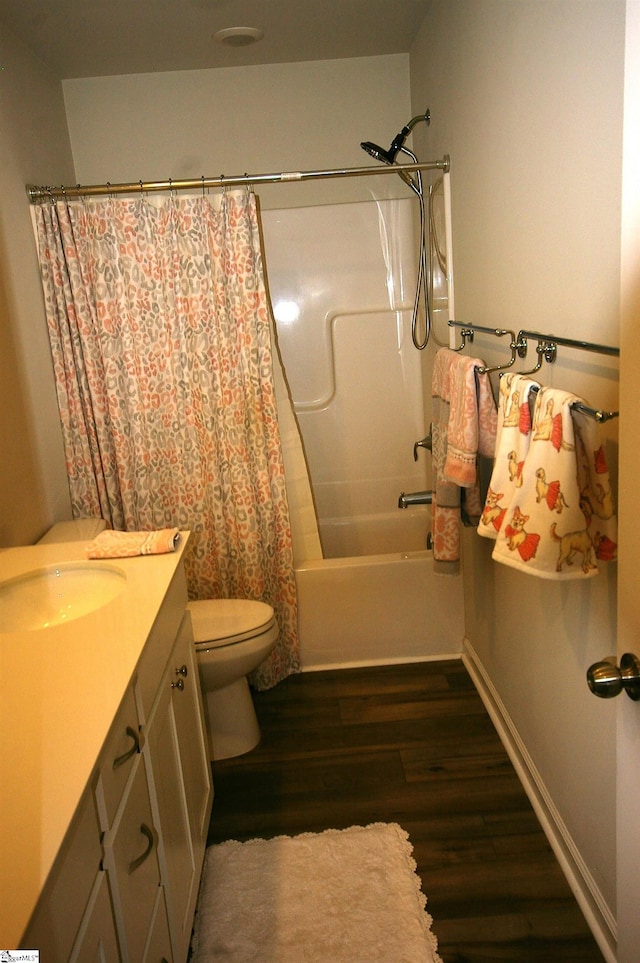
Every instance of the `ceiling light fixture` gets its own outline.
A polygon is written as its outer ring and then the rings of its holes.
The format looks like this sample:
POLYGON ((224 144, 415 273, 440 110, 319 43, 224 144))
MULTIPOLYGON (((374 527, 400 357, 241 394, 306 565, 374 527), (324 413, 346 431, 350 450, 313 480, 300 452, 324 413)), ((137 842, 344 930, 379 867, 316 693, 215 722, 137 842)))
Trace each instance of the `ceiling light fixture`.
POLYGON ((264 34, 261 29, 253 27, 238 26, 223 29, 218 31, 213 35, 213 39, 227 46, 236 47, 247 46, 257 42, 263 38, 264 34))

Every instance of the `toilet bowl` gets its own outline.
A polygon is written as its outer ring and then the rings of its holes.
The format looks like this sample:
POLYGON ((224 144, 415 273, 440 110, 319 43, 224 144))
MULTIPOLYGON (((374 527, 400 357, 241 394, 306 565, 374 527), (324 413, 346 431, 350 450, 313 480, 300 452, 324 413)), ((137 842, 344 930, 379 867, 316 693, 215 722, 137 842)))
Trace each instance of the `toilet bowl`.
POLYGON ((191 615, 201 686, 205 701, 211 759, 220 760, 244 754, 254 748, 260 740, 260 731, 246 674, 256 669, 272 650, 279 635, 279 630, 272 607, 262 602, 240 599, 191 600, 187 607, 191 615))

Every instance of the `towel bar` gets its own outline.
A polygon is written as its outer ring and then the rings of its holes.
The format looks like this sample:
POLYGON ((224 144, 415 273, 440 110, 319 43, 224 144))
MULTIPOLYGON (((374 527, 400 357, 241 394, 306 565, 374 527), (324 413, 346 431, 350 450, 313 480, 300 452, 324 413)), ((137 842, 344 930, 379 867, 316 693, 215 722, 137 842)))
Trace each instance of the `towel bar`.
MULTIPOLYGON (((571 406, 573 410, 576 410, 592 418, 598 422, 603 423, 619 416, 619 411, 608 411, 599 409, 595 409, 581 402, 574 402, 571 406)), ((534 386, 532 386, 530 390, 532 394, 538 392, 539 388, 534 386)))
MULTIPOLYGON (((530 371, 517 373, 531 375, 540 369, 543 359, 552 364, 556 358, 558 345, 579 350, 583 350, 610 356, 619 357, 621 350, 617 347, 552 335, 521 329, 516 337, 513 333, 510 345, 512 352, 512 359, 504 365, 483 368, 478 370, 485 373, 503 370, 510 367, 516 361, 516 354, 522 358, 526 357, 529 337, 538 342, 536 349, 538 360, 536 367, 530 371)), ((511 332, 502 328, 493 328, 450 319, 447 325, 462 328, 462 345, 456 351, 465 347, 466 340, 473 341, 473 332, 477 331, 499 337, 511 332)), ((571 407, 602 423, 619 416, 619 412, 595 409, 583 403, 575 402, 571 407)))
MULTIPOLYGON (((538 332, 520 329, 517 338, 517 350, 520 357, 524 358, 527 352, 528 344, 527 339, 531 338, 548 346, 560 346, 572 348, 578 350, 584 350, 611 356, 619 357, 620 351, 619 347, 599 344, 587 341, 574 339, 553 335, 549 335, 538 332)), ((486 326, 449 319, 448 325, 465 329, 465 337, 473 341, 473 332, 476 331, 497 336, 501 336, 508 332, 503 328, 486 326)))

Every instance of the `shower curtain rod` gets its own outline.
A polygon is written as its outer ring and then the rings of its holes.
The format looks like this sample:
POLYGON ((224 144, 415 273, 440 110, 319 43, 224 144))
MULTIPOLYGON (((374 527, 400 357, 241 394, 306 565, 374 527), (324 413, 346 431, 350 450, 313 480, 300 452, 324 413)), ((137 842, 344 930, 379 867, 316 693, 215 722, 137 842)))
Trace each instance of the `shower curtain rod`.
POLYGON ((191 191, 222 187, 234 187, 273 183, 287 183, 330 178, 398 173, 402 170, 408 172, 428 170, 441 170, 447 173, 450 169, 450 156, 445 154, 441 160, 387 166, 344 168, 259 174, 225 175, 195 179, 186 179, 94 185, 84 186, 80 185, 56 187, 28 185, 26 189, 30 203, 64 198, 157 192, 191 191))

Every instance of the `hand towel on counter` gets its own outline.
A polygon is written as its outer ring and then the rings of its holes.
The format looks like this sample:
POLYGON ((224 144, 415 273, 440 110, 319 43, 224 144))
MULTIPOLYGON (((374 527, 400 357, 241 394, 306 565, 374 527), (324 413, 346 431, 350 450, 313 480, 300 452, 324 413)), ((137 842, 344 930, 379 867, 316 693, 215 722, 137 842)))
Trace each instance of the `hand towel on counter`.
POLYGON ((561 580, 592 577, 598 573, 598 561, 614 561, 616 556, 617 528, 607 467, 595 420, 571 407, 574 402, 584 402, 573 394, 544 386, 539 390, 535 405, 530 445, 522 469, 522 486, 514 490, 503 524, 498 532, 493 554, 495 560, 542 578, 561 580))
POLYGON ((86 548, 87 557, 96 559, 105 558, 132 557, 142 555, 165 554, 176 550, 180 541, 180 531, 176 528, 146 532, 126 532, 107 530, 100 533, 86 548))
POLYGON ((434 560, 434 570, 439 574, 458 575, 460 554, 461 487, 465 489, 465 506, 472 525, 477 523, 482 503, 477 490, 477 458, 479 454, 494 456, 497 413, 488 375, 479 375, 476 369, 485 365, 481 360, 462 356, 444 347, 438 351, 435 358, 432 380, 432 448, 435 485, 435 499, 432 505, 432 529, 434 560))
POLYGON ((501 377, 498 410, 496 456, 478 528, 478 534, 489 538, 496 539, 511 501, 523 483, 522 473, 531 438, 531 416, 529 396, 532 390, 539 390, 540 385, 526 376, 508 372, 501 377))

